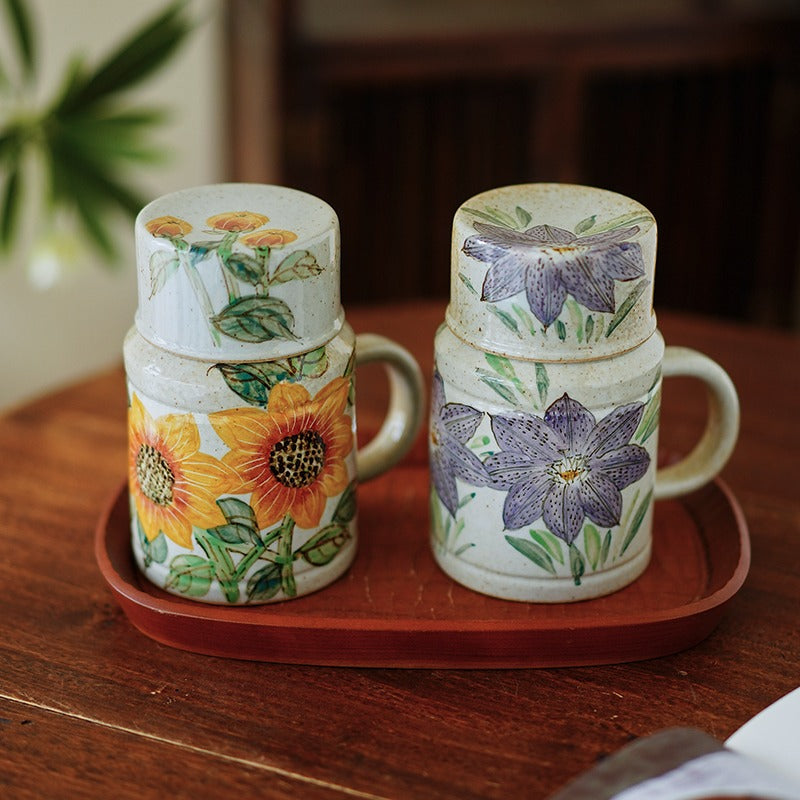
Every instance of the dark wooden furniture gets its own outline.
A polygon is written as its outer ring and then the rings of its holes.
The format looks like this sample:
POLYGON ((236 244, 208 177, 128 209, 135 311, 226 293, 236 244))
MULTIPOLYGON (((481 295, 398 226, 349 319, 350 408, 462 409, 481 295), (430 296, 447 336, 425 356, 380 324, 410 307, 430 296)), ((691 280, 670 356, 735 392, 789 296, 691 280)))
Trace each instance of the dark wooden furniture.
POLYGON ((344 299, 350 303, 447 296, 451 217, 458 206, 476 193, 501 185, 541 181, 583 183, 622 192, 649 206, 659 223, 659 298, 663 307, 787 326, 797 322, 800 187, 800 8, 796 4, 650 1, 646 3, 551 3, 436 0, 422 4, 361 0, 233 0, 227 4, 228 134, 231 179, 287 183, 322 197, 336 208, 342 222, 344 299))
MULTIPOLYGON (((798 413, 800 341, 785 334, 665 314, 659 322, 669 343, 698 346, 726 367, 739 388, 743 411, 741 440, 723 476, 741 502, 752 535, 752 571, 717 629, 696 647, 664 658, 611 666, 508 670, 408 670, 280 665, 196 655, 161 645, 138 633, 117 606, 93 558, 93 534, 101 510, 123 479, 126 467, 125 396, 122 370, 116 368, 6 413, 0 421, 0 795, 11 798, 70 797, 241 797, 541 798, 633 738, 673 725, 693 725, 722 740, 758 711, 797 686, 800 679, 800 526, 797 473, 800 433, 798 413)), ((386 333, 413 349, 430 376, 433 332, 444 314, 440 303, 348 310, 354 328, 386 333)), ((666 391, 662 438, 677 450, 690 446, 703 421, 702 395, 689 381, 671 383, 666 391)), ((360 383, 361 420, 368 429, 379 413, 378 376, 367 368, 360 383)), ((425 459, 423 434, 408 459, 425 459)))

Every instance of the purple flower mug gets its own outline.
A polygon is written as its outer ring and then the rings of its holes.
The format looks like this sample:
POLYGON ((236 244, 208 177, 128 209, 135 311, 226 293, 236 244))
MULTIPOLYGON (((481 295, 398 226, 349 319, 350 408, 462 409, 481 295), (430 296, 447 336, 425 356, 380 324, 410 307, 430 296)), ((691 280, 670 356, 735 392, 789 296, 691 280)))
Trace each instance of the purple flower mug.
POLYGON ((633 582, 646 568, 651 557, 653 501, 692 492, 713 478, 727 462, 738 436, 739 408, 736 390, 726 372, 708 357, 688 348, 665 347, 652 306, 657 224, 648 210, 633 200, 605 190, 574 185, 534 184, 493 189, 470 199, 455 213, 452 247, 451 301, 434 343, 435 362, 430 423, 431 505, 431 544, 436 561, 450 577, 473 590, 504 599, 533 602, 570 602, 602 596, 633 582), (693 451, 678 463, 656 469, 662 377, 691 375, 706 383, 710 400, 706 430, 693 451))

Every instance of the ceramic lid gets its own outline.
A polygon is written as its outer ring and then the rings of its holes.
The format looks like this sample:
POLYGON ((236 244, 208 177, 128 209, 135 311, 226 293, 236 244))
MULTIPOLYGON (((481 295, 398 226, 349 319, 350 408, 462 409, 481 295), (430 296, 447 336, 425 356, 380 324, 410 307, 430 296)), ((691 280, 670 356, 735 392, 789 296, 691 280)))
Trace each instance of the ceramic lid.
POLYGON ((157 346, 183 355, 214 361, 268 360, 314 349, 336 336, 343 322, 339 290, 339 229, 337 215, 328 204, 311 195, 285 187, 254 184, 218 184, 182 190, 156 199, 140 212, 135 223, 139 302, 135 325, 142 336, 157 346))
POLYGON ((452 247, 451 297, 447 312, 447 324, 456 335, 477 348, 503 355, 540 361, 560 361, 599 358, 628 350, 647 340, 657 327, 652 302, 656 247, 656 225, 653 216, 644 206, 622 195, 591 187, 560 184, 529 184, 498 188, 475 196, 462 205, 454 216, 452 247))

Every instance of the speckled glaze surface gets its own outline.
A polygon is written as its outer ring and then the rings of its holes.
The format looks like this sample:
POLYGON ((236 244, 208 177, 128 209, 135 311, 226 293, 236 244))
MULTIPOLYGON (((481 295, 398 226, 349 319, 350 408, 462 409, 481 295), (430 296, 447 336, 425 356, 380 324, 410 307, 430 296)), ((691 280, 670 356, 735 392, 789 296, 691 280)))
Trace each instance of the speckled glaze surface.
POLYGON ((149 580, 168 591, 208 602, 237 604, 280 600, 314 591, 343 575, 355 556, 357 541, 355 495, 357 479, 352 377, 355 337, 346 323, 339 335, 313 355, 314 370, 304 369, 302 357, 260 364, 224 364, 179 357, 152 345, 133 328, 126 338, 124 350, 129 392, 129 477, 132 517, 132 548, 137 565, 149 580), (267 365, 266 369, 284 374, 271 387, 263 386, 264 406, 243 403, 242 395, 231 389, 232 379, 244 390, 243 376, 267 365), (284 442, 285 458, 270 455, 284 442))
POLYGON ((214 361, 262 359, 265 342, 269 342, 271 356, 290 355, 320 346, 335 336, 342 322, 339 294, 339 231, 337 215, 327 203, 306 193, 284 187, 255 184, 221 184, 182 190, 156 199, 139 212, 135 225, 139 296, 136 325, 140 333, 153 344, 183 355, 214 361))
POLYGON ((613 192, 581 186, 553 184, 535 184, 498 188, 473 197, 459 208, 454 217, 452 243, 451 297, 447 312, 447 326, 462 339, 484 351, 528 358, 533 352, 540 361, 570 361, 624 352, 646 341, 657 327, 652 303, 656 248, 656 223, 651 213, 641 204, 613 192))
POLYGON ((422 420, 423 384, 418 365, 407 351, 382 336, 352 334, 339 303, 338 223, 334 212, 319 199, 282 187, 228 184, 188 190, 155 200, 140 213, 137 224, 140 307, 123 347, 129 394, 128 478, 131 510, 131 543, 135 561, 147 579, 169 592, 203 602, 236 605, 281 601, 322 589, 346 571, 357 552, 357 484, 391 467, 409 448, 422 420), (391 378, 387 425, 360 451, 356 451, 355 366, 364 361, 383 361, 391 378), (282 228, 265 227, 273 218, 282 228))
POLYGON ((723 466, 734 446, 738 430, 738 401, 731 380, 715 362, 692 350, 665 347, 651 307, 655 258, 655 221, 646 209, 628 198, 590 187, 543 185, 505 187, 470 199, 456 212, 453 229, 452 294, 445 321, 437 333, 430 424, 431 494, 431 542, 435 558, 447 575, 477 591, 511 600, 535 602, 571 602, 608 594, 635 580, 650 562, 653 500, 692 491, 711 479, 723 466), (662 376, 688 373, 706 382, 712 400, 706 433, 691 454, 666 470, 656 470, 662 376))

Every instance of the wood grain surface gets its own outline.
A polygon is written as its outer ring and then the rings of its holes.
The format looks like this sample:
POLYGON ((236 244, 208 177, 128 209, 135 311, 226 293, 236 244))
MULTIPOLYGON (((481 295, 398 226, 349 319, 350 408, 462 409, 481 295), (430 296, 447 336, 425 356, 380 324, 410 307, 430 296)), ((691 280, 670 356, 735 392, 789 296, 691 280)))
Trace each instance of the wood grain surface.
MULTIPOLYGON (((0 744, 0 795, 11 798, 68 797, 218 797, 236 792, 257 797, 542 798, 631 739, 674 725, 694 726, 722 740, 758 711, 800 684, 800 503, 798 493, 800 342, 787 334, 665 314, 660 324, 668 343, 695 346, 721 362, 738 386, 742 404, 741 442, 723 475, 740 501, 752 534, 751 573, 717 629, 697 646, 671 656, 622 665, 521 670, 374 669, 268 664, 200 655, 161 645, 138 632, 128 621, 105 584, 93 557, 93 532, 102 509, 125 475, 125 398, 123 372, 116 368, 7 413, 0 421, 0 744)), ((433 333, 444 315, 441 304, 347 310, 355 329, 391 335, 414 351, 430 377, 433 333)), ((677 453, 691 446, 704 421, 704 397, 692 382, 674 380, 665 389, 662 441, 677 453)), ((380 416, 380 376, 367 367, 360 376, 360 419, 366 432, 380 416)), ((425 459, 423 434, 408 459, 425 459)))

